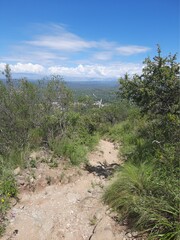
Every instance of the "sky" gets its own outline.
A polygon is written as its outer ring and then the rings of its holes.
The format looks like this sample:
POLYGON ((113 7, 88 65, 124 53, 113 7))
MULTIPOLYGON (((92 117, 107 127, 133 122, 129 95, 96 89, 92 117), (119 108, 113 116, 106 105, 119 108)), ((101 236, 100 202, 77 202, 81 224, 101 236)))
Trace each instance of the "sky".
POLYGON ((0 0, 0 71, 3 71, 5 64, 9 64, 14 75, 22 76, 35 77, 57 74, 70 79, 82 78, 83 79, 116 79, 122 76, 126 73, 131 74, 140 74, 143 66, 143 60, 148 57, 153 58, 157 51, 157 44, 161 46, 162 55, 166 56, 170 53, 174 54, 178 53, 180 45, 179 36, 180 19, 179 21, 180 7, 179 0, 13 0, 9 1, 5 0, 0 0))

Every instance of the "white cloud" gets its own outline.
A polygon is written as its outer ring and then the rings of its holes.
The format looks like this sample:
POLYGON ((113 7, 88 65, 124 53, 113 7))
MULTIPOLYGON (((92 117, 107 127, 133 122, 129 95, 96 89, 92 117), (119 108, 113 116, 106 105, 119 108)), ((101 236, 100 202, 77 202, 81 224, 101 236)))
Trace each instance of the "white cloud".
MULTIPOLYGON (((18 64, 10 64, 10 67, 12 71, 12 73, 18 73, 31 74, 29 73, 47 75, 56 74, 67 77, 74 77, 95 78, 118 78, 122 76, 126 73, 128 73, 131 75, 137 73, 135 74, 140 74, 142 70, 143 65, 141 64, 129 63, 117 63, 106 65, 95 64, 90 65, 86 64, 80 64, 74 67, 54 66, 49 67, 47 68, 43 66, 42 65, 29 63, 25 64, 21 63, 16 63, 18 64)), ((0 63, 0 70, 3 71, 5 66, 5 63, 0 63)))
POLYGON ((78 35, 66 30, 65 26, 52 24, 46 26, 42 25, 38 26, 41 34, 32 36, 30 40, 26 41, 23 41, 12 48, 9 55, 3 56, 0 57, 0 70, 4 70, 4 62, 9 63, 13 73, 30 73, 47 75, 50 74, 59 74, 64 76, 91 77, 99 77, 104 78, 119 77, 127 72, 131 74, 141 72, 142 64, 132 63, 121 63, 123 56, 126 56, 127 60, 129 56, 137 54, 145 53, 151 49, 145 46, 131 45, 121 45, 120 43, 113 41, 109 41, 102 39, 86 39, 78 35), (73 65, 74 67, 69 67, 73 65), (114 62, 118 61, 118 63, 114 62))
MULTIPOLYGON (((18 64, 10 64, 10 66, 12 73, 30 73, 39 74, 44 72, 45 70, 45 69, 42 65, 29 63, 25 64, 21 63, 16 63, 18 64)), ((0 70, 4 71, 5 63, 0 63, 0 70)))
POLYGON ((87 41, 76 35, 67 31, 61 27, 58 33, 56 30, 55 34, 43 35, 38 37, 34 40, 30 41, 26 41, 25 43, 31 45, 39 47, 43 47, 56 50, 67 51, 73 51, 77 52, 86 49, 97 47, 97 45, 96 41, 87 41))
POLYGON ((12 63, 12 65, 19 63, 26 64, 30 63, 34 64, 34 63, 46 66, 49 65, 54 65, 56 61, 57 63, 66 62, 68 61, 68 57, 64 56, 66 55, 56 53, 54 52, 43 50, 44 51, 32 49, 22 48, 20 51, 18 48, 19 55, 19 57, 17 53, 15 57, 14 54, 9 55, 4 57, 0 56, 0 62, 4 62, 9 64, 12 63))
POLYGON ((36 36, 32 40, 23 42, 27 45, 40 48, 43 49, 43 48, 47 50, 54 50, 66 52, 76 52, 87 51, 96 49, 98 52, 96 53, 98 59, 98 53, 99 55, 99 60, 104 60, 105 58, 105 54, 104 56, 100 55, 99 51, 104 52, 111 52, 111 55, 115 54, 124 55, 128 56, 129 55, 137 54, 146 52, 150 50, 150 48, 144 46, 132 45, 120 45, 119 43, 100 39, 101 40, 87 40, 73 33, 66 30, 62 25, 58 26, 59 25, 50 24, 52 25, 47 26, 47 33, 42 35, 36 36))
POLYGON ((126 56, 142 53, 144 53, 150 50, 150 48, 142 46, 128 45, 130 46, 121 46, 116 48, 117 53, 121 55, 128 55, 126 56))
POLYGON ((0 70, 3 71, 6 64, 7 63, 0 63, 0 70))
POLYGON ((105 65, 81 65, 81 64, 76 67, 70 67, 56 66, 50 67, 48 68, 48 72, 51 74, 59 74, 63 76, 80 77, 84 77, 103 78, 109 78, 113 77, 117 78, 124 75, 125 73, 129 73, 131 75, 137 73, 135 74, 141 73, 142 67, 142 65, 140 64, 128 63, 120 63, 116 64, 112 64, 107 66, 105 65))
POLYGON ((99 60, 104 61, 110 60, 112 58, 113 54, 112 52, 98 52, 94 54, 93 57, 95 60, 99 60))

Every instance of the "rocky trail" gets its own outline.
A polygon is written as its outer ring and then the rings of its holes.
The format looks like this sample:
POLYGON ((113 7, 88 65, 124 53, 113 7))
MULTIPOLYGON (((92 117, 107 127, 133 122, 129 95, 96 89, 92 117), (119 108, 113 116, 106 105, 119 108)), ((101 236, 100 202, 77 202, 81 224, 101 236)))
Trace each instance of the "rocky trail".
POLYGON ((42 158, 42 153, 31 157, 40 160, 38 167, 34 168, 34 172, 21 173, 17 171, 17 177, 20 188, 19 200, 11 210, 8 215, 8 224, 6 232, 1 240, 9 240, 13 239, 18 240, 93 240, 127 240, 138 239, 135 232, 131 232, 125 225, 120 225, 116 222, 107 206, 103 205, 101 200, 103 189, 109 182, 108 177, 111 173, 113 169, 117 167, 120 163, 118 156, 118 152, 113 143, 103 140, 101 140, 95 151, 88 155, 89 163, 85 168, 65 168, 67 166, 54 168, 50 167, 41 160, 49 157, 49 155, 42 158))

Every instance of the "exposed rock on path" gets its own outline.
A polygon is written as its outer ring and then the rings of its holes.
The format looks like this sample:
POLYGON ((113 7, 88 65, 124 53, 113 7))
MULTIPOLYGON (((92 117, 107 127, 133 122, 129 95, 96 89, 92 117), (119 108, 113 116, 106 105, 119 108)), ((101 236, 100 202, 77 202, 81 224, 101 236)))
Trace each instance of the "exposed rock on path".
MULTIPOLYGON (((125 226, 119 226, 110 216, 106 206, 102 204, 101 199, 103 188, 107 183, 108 181, 106 177, 110 175, 112 171, 120 162, 117 156, 118 154, 118 150, 114 148, 114 144, 107 141, 101 140, 96 150, 88 155, 89 163, 86 168, 88 170, 82 169, 80 170, 76 169, 76 171, 80 171, 78 177, 77 176, 66 184, 57 183, 49 186, 47 185, 43 188, 38 188, 33 192, 23 190, 20 194, 20 202, 12 208, 9 214, 9 224, 6 232, 2 239, 3 240, 8 240, 12 239, 19 240, 70 240, 119 240, 134 239, 127 237, 127 231, 125 226)), ((40 175, 44 175, 42 171, 40 175)))

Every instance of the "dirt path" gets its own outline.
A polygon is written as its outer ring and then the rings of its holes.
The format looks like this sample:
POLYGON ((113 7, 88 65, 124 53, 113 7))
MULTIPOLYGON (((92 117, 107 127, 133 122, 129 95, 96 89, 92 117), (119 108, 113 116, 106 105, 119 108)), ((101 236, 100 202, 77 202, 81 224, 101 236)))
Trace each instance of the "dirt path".
POLYGON ((109 209, 101 203, 101 198, 104 186, 107 185, 108 181, 106 177, 110 174, 112 168, 119 164, 118 154, 118 150, 114 148, 114 144, 107 141, 101 140, 97 148, 97 150, 89 154, 89 165, 87 166, 87 170, 82 169, 78 170, 78 177, 74 178, 69 182, 64 184, 53 184, 49 186, 47 185, 44 187, 33 192, 26 191, 22 191, 20 195, 20 202, 12 208, 9 214, 9 224, 6 232, 2 240, 14 239, 19 240, 59 240, 63 239, 68 240, 120 240, 133 239, 132 234, 128 233, 125 226, 119 226, 110 216, 109 209))

